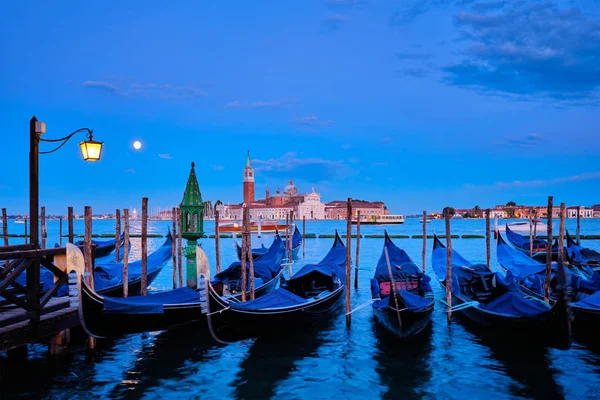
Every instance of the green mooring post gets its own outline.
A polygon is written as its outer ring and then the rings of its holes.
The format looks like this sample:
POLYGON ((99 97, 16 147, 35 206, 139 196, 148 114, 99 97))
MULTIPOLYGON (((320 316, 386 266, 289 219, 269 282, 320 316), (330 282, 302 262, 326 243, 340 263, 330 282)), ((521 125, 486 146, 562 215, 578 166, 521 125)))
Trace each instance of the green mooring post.
POLYGON ((181 215, 181 223, 182 235, 187 241, 187 246, 185 250, 186 262, 186 283, 189 288, 197 289, 196 245, 198 240, 204 235, 203 228, 204 207, 194 168, 195 164, 191 162, 191 169, 182 201, 180 205, 181 215))

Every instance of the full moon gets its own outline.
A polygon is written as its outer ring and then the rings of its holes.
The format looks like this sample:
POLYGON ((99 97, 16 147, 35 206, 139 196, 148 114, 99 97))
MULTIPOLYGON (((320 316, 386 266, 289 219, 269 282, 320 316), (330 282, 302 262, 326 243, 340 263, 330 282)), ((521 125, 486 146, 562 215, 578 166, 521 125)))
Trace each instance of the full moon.
POLYGON ((134 149, 139 150, 142 146, 141 142, 139 141, 134 141, 133 145, 134 149))

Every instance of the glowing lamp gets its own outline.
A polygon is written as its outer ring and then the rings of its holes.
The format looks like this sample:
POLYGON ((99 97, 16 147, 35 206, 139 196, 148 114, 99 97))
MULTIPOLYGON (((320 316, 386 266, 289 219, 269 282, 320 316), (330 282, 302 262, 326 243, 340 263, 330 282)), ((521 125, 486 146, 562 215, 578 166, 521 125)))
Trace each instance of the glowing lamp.
POLYGON ((89 134, 88 139, 79 143, 83 158, 86 161, 96 161, 100 160, 103 142, 94 141, 91 134, 89 134))

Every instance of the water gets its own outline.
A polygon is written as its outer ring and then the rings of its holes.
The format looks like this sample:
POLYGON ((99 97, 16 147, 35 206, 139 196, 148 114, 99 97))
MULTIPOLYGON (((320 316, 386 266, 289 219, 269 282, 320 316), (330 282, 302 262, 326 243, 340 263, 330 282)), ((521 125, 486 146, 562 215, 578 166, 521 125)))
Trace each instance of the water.
MULTIPOLYGON (((46 345, 30 345, 30 358, 21 365, 2 360, 0 398, 17 396, 72 399, 98 397, 117 398, 161 398, 318 399, 341 398, 351 399, 472 398, 500 399, 509 398, 600 398, 600 346, 596 343, 581 343, 575 340, 570 351, 526 347, 503 341, 501 337, 481 336, 476 327, 456 317, 448 327, 442 307, 436 307, 431 327, 415 340, 399 342, 375 325, 369 307, 353 313, 351 330, 346 329, 343 311, 318 330, 270 340, 249 340, 224 346, 216 345, 198 324, 169 331, 130 335, 113 340, 100 341, 96 355, 88 355, 80 344, 71 346, 69 354, 63 358, 48 358, 46 345)), ((352 306, 356 307, 370 299, 369 283, 373 267, 381 252, 383 239, 362 239, 358 291, 352 290, 352 306)), ((473 262, 485 262, 485 241, 481 239, 455 239, 452 246, 473 262)), ((307 239, 305 262, 317 262, 332 245, 332 239, 307 239)), ((452 234, 484 234, 485 221, 452 220, 452 234)), ((307 233, 333 233, 334 229, 345 231, 345 221, 307 222, 307 233)), ((420 264, 422 240, 418 239, 395 239, 396 243, 403 248, 420 264)), ((172 287, 172 267, 169 263, 151 286, 150 290, 166 290, 172 287)), ((404 225, 388 227, 390 234, 421 234, 419 220, 409 219, 404 225)), ((226 265, 235 258, 232 239, 221 239, 222 264, 226 265)), ((582 220, 582 234, 600 234, 600 220, 582 220)), ((93 221, 95 234, 113 232, 114 221, 93 221)), ((165 233, 171 223, 167 221, 150 221, 149 232, 165 233)), ((58 240, 58 221, 50 221, 48 246, 58 240)), ((214 260, 214 240, 204 239, 203 246, 210 260, 214 260)), ((428 232, 444 232, 443 221, 434 221, 428 224, 428 232)), ((361 234, 383 233, 381 226, 361 226, 361 234)), ((161 245, 163 239, 149 239, 150 252, 161 245)), ((23 226, 9 222, 9 232, 22 233, 23 226)), ((134 258, 139 257, 139 239, 132 239, 134 258)), ((600 241, 584 241, 585 246, 600 250, 600 241)), ((75 221, 75 233, 83 233, 83 221, 75 221)), ((567 228, 575 234, 575 220, 567 220, 567 228)), ((206 221, 205 232, 213 232, 213 222, 206 221)), ((498 267, 492 244, 492 269, 498 267)), ((438 283, 432 283, 439 296, 443 293, 438 283)), ((430 262, 431 239, 426 256, 430 262)), ((12 245, 23 241, 11 238, 12 245)), ((267 246, 272 239, 265 237, 264 241, 267 246)), ((294 266, 296 270, 302 265, 301 261, 294 266)), ((132 231, 140 227, 134 222, 132 231)))

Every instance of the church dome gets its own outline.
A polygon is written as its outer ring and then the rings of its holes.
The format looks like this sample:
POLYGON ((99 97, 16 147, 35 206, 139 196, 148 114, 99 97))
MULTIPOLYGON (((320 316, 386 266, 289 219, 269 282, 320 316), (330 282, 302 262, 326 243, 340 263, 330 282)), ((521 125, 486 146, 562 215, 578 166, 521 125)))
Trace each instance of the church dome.
POLYGON ((292 178, 291 180, 290 178, 289 183, 284 189, 284 194, 292 196, 298 194, 298 190, 296 186, 293 183, 292 178))

